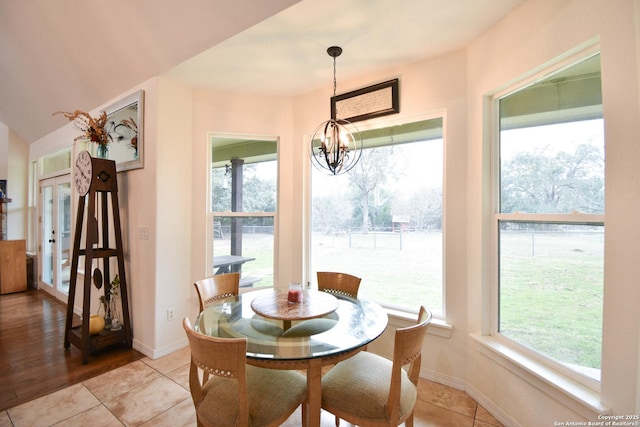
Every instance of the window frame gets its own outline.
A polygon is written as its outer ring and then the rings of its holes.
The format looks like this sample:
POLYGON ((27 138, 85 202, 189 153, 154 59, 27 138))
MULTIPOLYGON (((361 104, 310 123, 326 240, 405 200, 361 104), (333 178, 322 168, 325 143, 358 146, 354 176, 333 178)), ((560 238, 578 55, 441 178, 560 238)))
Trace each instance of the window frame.
MULTIPOLYGON (((554 63, 547 63, 520 80, 511 83, 506 87, 486 97, 489 107, 489 133, 490 156, 489 162, 490 196, 490 258, 490 292, 488 300, 489 308, 489 328, 488 335, 492 340, 483 340, 481 336, 476 339, 492 350, 491 354, 496 354, 511 361, 526 371, 554 386, 597 411, 602 411, 604 407, 599 402, 601 382, 577 369, 572 369, 562 363, 540 353, 504 335, 499 332, 500 287, 499 283, 500 271, 499 267, 500 259, 500 222, 506 221, 517 222, 592 225, 605 227, 605 214, 570 213, 564 214, 548 214, 500 213, 500 115, 499 104, 500 100, 529 86, 537 81, 557 72, 570 67, 595 55, 600 54, 600 46, 592 46, 577 52, 571 52, 554 63)), ((602 377, 602 366, 600 372, 602 377)))
MULTIPOLYGON (((447 228, 446 214, 447 206, 447 184, 446 180, 447 164, 447 110, 437 109, 425 114, 420 114, 399 118, 374 119, 359 124, 358 128, 360 132, 405 125, 417 122, 441 119, 442 123, 441 129, 442 149, 442 237, 441 248, 442 256, 441 295, 442 313, 434 316, 431 329, 429 333, 447 338, 451 337, 453 326, 447 322, 446 271, 446 250, 447 228)), ((307 247, 304 265, 306 280, 307 284, 316 283, 316 277, 311 277, 312 253, 312 231, 311 220, 313 208, 313 198, 311 192, 313 166, 309 160, 305 166, 305 171, 307 193, 305 223, 307 247)), ((406 320, 415 319, 416 310, 405 307, 401 307, 394 305, 385 305, 383 301, 379 301, 391 317, 406 320)), ((310 136, 306 136, 304 141, 308 141, 310 136)), ((308 151, 305 158, 309 159, 308 151)))
POLYGON ((206 207, 205 230, 206 234, 205 243, 205 252, 206 256, 205 263, 205 267, 208 275, 213 275, 215 270, 213 266, 214 248, 214 221, 216 217, 273 218, 274 228, 274 245, 273 249, 274 259, 273 272, 274 284, 278 276, 277 267, 278 239, 278 213, 280 206, 280 172, 281 168, 280 155, 280 137, 269 135, 255 135, 213 132, 209 132, 207 136, 207 156, 206 207), (213 140, 216 138, 225 138, 242 140, 267 141, 275 141, 277 146, 276 155, 277 166, 276 187, 276 210, 273 212, 221 212, 212 210, 212 166, 213 140))

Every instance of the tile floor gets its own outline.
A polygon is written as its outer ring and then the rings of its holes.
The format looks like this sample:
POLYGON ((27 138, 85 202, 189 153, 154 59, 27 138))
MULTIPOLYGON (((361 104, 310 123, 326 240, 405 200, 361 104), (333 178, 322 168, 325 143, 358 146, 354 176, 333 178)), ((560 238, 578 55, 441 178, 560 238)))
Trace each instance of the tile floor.
MULTIPOLYGON (((189 350, 186 348, 156 360, 145 358, 86 381, 12 408, 0 413, 0 427, 75 426, 107 427, 112 426, 196 426, 195 415, 188 387, 189 350)), ((419 398, 414 415, 414 426, 419 427, 481 427, 502 426, 498 421, 464 392, 421 379, 419 386, 419 398)), ((300 425, 301 413, 299 408, 285 423, 284 427, 296 427, 300 425)), ((322 427, 334 427, 334 419, 332 415, 322 412, 322 427)), ((347 427, 351 425, 343 421, 340 425, 347 427)))

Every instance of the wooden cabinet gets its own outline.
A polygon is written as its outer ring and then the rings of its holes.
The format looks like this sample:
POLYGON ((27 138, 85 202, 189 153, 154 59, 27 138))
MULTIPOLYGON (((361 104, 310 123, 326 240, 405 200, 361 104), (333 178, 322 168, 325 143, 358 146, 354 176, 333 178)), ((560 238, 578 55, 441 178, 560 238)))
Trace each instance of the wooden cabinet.
POLYGON ((4 294, 17 292, 26 291, 27 287, 26 266, 26 240, 0 240, 0 294, 4 294))

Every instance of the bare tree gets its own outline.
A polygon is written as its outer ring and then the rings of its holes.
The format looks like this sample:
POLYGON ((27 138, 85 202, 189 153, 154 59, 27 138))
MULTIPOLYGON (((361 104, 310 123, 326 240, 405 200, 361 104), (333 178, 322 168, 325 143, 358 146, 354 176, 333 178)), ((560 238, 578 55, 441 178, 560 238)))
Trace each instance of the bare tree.
MULTIPOLYGON (((362 150, 361 159, 349 173, 350 183, 355 192, 354 196, 361 209, 362 218, 361 229, 362 233, 368 233, 370 226, 370 205, 374 199, 374 195, 377 189, 385 183, 389 174, 393 169, 394 164, 393 155, 393 146, 380 147, 362 150)), ((377 200, 378 203, 383 203, 383 200, 377 200)), ((381 191, 376 194, 380 195, 381 191)))

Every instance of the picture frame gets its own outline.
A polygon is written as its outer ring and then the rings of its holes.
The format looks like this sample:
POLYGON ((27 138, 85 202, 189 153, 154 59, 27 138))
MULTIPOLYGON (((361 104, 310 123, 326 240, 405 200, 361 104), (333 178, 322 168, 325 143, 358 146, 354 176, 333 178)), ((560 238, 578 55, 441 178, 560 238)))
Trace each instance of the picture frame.
MULTIPOLYGON (((111 135, 111 141, 108 146, 107 158, 116 162, 116 171, 119 172, 142 168, 144 167, 144 91, 140 90, 103 109, 107 114, 107 122, 104 129, 111 135)), ((91 155, 96 157, 96 149, 95 144, 91 144, 91 155)))
POLYGON ((399 79, 395 79, 331 97, 330 104, 332 120, 338 118, 352 122, 356 122, 386 115, 399 113, 399 79))
POLYGON ((3 180, 0 180, 0 199, 7 198, 8 198, 7 193, 7 180, 3 180))

